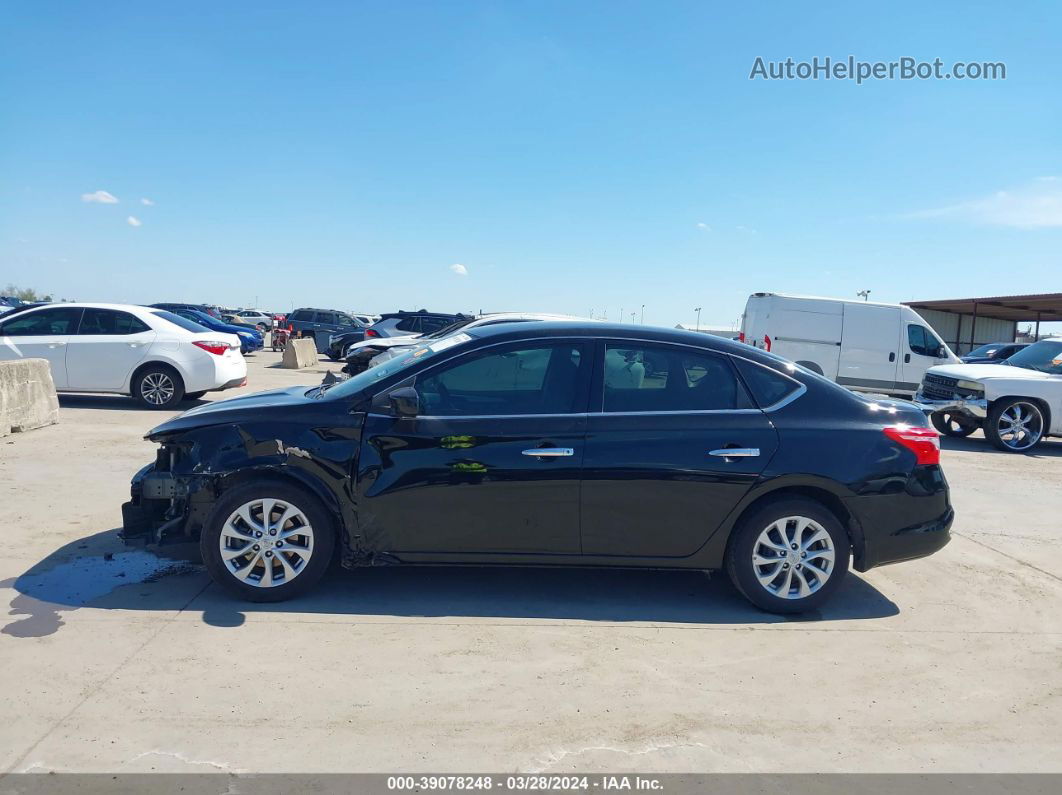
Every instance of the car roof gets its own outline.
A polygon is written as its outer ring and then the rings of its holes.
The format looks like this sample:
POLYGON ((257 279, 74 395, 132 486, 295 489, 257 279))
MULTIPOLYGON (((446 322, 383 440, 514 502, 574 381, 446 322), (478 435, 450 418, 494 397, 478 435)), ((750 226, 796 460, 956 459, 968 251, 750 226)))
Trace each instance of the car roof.
POLYGON ((517 339, 551 336, 573 336, 595 338, 614 338, 653 342, 669 342, 683 344, 731 353, 758 361, 776 362, 776 357, 765 355, 751 345, 737 341, 704 333, 664 327, 603 322, 584 319, 575 321, 543 321, 522 323, 518 322, 473 327, 455 333, 466 333, 476 338, 517 339))

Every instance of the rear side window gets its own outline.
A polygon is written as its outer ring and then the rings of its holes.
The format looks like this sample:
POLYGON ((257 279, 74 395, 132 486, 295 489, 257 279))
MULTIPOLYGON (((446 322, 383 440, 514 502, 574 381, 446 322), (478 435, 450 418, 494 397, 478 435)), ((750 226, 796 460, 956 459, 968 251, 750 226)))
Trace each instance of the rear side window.
POLYGON ((603 378, 603 412, 672 412, 740 409, 753 407, 729 362, 723 356, 667 346, 609 344, 606 348, 603 378))
POLYGON ((328 312, 317 312, 314 319, 314 322, 322 324, 327 324, 331 325, 335 324, 335 317, 334 313, 328 312))
POLYGON ((800 389, 802 384, 770 368, 735 357, 734 362, 748 386, 757 404, 762 408, 767 408, 788 397, 800 389))
POLYGON ((0 326, 0 335, 7 336, 55 336, 75 334, 82 312, 82 308, 57 307, 27 313, 13 318, 0 326))
POLYGON ((78 333, 80 335, 127 335, 145 332, 150 330, 149 326, 132 314, 111 310, 86 308, 78 333))
POLYGON ((183 329, 196 333, 202 333, 208 329, 199 324, 171 312, 163 310, 153 311, 153 314, 183 329))
POLYGON ((451 325, 452 321, 444 318, 434 318, 426 317, 421 319, 421 323, 420 330, 424 333, 431 333, 451 325))
POLYGON ((310 313, 303 310, 299 310, 291 314, 292 315, 287 319, 290 321, 306 321, 308 318, 310 313))
POLYGON ((415 316, 402 318, 395 326, 396 330, 406 331, 412 333, 418 333, 420 330, 420 318, 415 316))

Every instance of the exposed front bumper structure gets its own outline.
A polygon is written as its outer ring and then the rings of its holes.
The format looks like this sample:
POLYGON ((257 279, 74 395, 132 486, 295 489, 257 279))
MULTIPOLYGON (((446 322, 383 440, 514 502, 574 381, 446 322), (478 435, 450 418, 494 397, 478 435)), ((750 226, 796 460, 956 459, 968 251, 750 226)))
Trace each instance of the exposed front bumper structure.
POLYGON ((979 421, 983 420, 987 417, 988 409, 988 401, 984 398, 955 398, 939 400, 927 398, 920 390, 915 396, 913 401, 920 409, 928 414, 940 412, 945 412, 965 415, 979 421))

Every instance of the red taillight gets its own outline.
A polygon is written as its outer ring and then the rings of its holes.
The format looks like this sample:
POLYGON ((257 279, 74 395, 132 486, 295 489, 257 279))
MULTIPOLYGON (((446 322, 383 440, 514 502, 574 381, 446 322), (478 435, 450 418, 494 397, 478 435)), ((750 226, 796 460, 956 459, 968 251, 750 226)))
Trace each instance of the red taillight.
POLYGON ((769 352, 771 351, 771 339, 768 335, 764 335, 765 350, 769 352))
POLYGON ((370 338, 376 338, 380 337, 379 332, 370 328, 366 330, 364 336, 370 338))
POLYGON ((917 465, 927 465, 940 464, 940 450, 939 433, 931 428, 909 426, 904 424, 886 427, 882 430, 886 436, 895 441, 915 454, 917 465))
POLYGON ((738 342, 739 341, 743 343, 745 342, 745 334, 742 330, 742 332, 739 332, 738 338, 738 342))
POLYGON ((230 348, 229 344, 223 341, 211 340, 194 340, 192 344, 214 355, 223 355, 230 348))

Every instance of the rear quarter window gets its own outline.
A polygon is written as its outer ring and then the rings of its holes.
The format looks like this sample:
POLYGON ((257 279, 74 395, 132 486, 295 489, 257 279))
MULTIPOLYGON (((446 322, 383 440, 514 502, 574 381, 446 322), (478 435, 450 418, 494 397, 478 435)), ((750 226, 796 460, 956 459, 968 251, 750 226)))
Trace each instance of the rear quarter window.
POLYGON ((783 400, 799 390, 802 385, 797 381, 782 374, 772 368, 735 357, 733 360, 756 402, 760 408, 767 408, 783 400))

